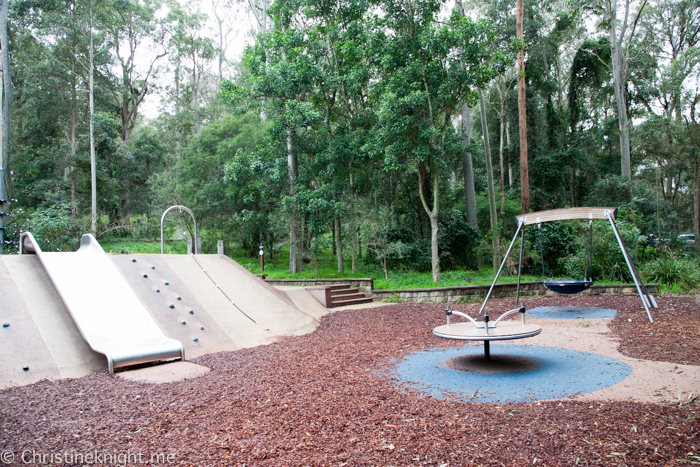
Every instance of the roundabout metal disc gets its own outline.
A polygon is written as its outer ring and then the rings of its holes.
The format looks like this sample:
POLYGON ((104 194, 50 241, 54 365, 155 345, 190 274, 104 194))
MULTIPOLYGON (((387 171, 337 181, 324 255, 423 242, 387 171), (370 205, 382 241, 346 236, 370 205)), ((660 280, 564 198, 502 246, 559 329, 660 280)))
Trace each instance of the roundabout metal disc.
POLYGON ((477 325, 471 322, 462 322, 439 326, 433 329, 433 333, 437 336, 442 338, 458 340, 484 341, 511 340, 533 337, 541 333, 542 329, 540 325, 511 321, 503 321, 495 327, 489 326, 488 335, 483 324, 477 325))

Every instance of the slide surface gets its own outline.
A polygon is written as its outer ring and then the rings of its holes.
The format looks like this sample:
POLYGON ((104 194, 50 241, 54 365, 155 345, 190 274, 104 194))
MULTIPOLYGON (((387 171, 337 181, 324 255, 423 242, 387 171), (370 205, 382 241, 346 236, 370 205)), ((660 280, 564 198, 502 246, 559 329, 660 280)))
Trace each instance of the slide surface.
POLYGON ((42 252, 31 233, 24 233, 22 240, 23 251, 36 254, 68 310, 81 334, 93 350, 106 356, 110 372, 117 367, 162 360, 178 358, 184 359, 184 348, 181 342, 167 337, 106 254, 92 234, 83 235, 79 250, 73 253, 57 252, 42 252))

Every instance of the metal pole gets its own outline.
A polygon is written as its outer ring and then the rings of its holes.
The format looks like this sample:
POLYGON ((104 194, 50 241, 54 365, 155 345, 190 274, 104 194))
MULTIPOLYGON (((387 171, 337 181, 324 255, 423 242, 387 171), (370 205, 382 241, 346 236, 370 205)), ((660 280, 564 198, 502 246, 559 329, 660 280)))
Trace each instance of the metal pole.
POLYGON ((4 223, 4 219, 5 211, 4 213, 5 195, 5 184, 4 177, 5 175, 4 168, 0 167, 0 255, 4 253, 4 229, 5 231, 4 223))
POLYGON ((93 31, 92 6, 92 1, 90 1, 89 6, 90 25, 89 48, 89 116, 90 156, 91 178, 91 229, 93 234, 96 234, 97 220, 96 177, 96 160, 94 134, 94 83, 93 70, 94 66, 93 31))
POLYGON ((522 259, 523 255, 524 230, 523 228, 521 232, 520 250, 519 255, 518 276, 516 294, 516 304, 520 303, 519 302, 519 295, 521 280, 522 259))
POLYGON ((191 210, 190 210, 184 206, 178 205, 174 205, 165 210, 161 218, 161 254, 164 254, 164 221, 165 217, 170 210, 177 208, 180 213, 184 210, 189 213, 192 218, 194 225, 194 244, 193 248, 194 254, 198 254, 197 241, 197 229, 195 217, 191 210))
POLYGON ((264 251, 262 242, 259 246, 259 250, 260 264, 261 272, 264 272, 264 251))
POLYGON ((630 258, 620 235, 612 218, 612 213, 606 210, 606 214, 613 230, 631 274, 639 295, 649 319, 652 323, 654 322, 647 304, 647 299, 646 299, 636 275, 633 264, 630 258))
POLYGON ((499 276, 507 260, 511 250, 516 240, 518 235, 524 224, 524 219, 521 219, 520 221, 514 237, 509 247, 499 268, 493 282, 483 303, 479 311, 480 315, 482 313, 491 294, 499 276))

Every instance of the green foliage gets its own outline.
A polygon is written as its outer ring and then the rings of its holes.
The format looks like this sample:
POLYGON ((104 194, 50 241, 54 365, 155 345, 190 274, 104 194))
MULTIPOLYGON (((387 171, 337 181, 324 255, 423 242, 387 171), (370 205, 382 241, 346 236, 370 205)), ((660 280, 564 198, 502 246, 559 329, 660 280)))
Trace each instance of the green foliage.
POLYGON ((700 269, 695 261, 682 259, 671 256, 665 256, 646 263, 641 270, 642 275, 647 282, 659 283, 668 286, 678 286, 681 292, 687 292, 696 289, 700 283, 700 269))
POLYGON ((81 217, 74 216, 69 205, 62 204, 49 207, 30 213, 26 219, 27 223, 23 226, 24 230, 32 233, 40 247, 44 251, 75 251, 79 248, 81 234, 86 231, 89 220, 81 217))
MULTIPOLYGON (((629 270, 614 233, 607 221, 594 221, 593 228, 593 250, 591 266, 588 273, 592 275, 594 281, 606 280, 632 281, 629 270)), ((588 226, 582 223, 574 238, 574 254, 566 260, 564 266, 567 274, 571 277, 582 278, 585 270, 588 252, 588 226)), ((637 263, 638 243, 645 239, 640 234, 639 229, 633 224, 619 219, 616 224, 627 250, 631 257, 633 262, 637 263)))

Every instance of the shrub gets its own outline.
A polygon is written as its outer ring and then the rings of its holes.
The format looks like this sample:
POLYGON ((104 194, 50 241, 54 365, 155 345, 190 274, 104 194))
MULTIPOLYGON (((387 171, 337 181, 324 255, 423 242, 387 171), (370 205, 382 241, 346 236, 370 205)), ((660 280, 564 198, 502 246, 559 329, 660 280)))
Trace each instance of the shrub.
POLYGON ((681 291, 686 292, 697 288, 700 283, 700 271, 695 263, 689 260, 680 259, 670 256, 666 256, 649 262, 644 265, 641 272, 645 281, 661 283, 667 286, 679 285, 681 291))

